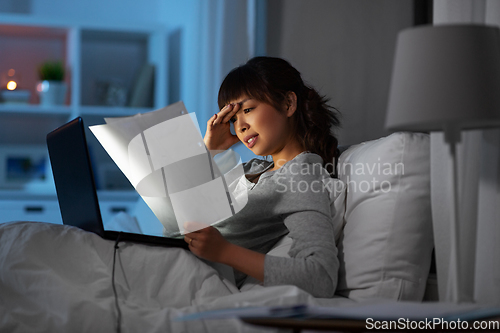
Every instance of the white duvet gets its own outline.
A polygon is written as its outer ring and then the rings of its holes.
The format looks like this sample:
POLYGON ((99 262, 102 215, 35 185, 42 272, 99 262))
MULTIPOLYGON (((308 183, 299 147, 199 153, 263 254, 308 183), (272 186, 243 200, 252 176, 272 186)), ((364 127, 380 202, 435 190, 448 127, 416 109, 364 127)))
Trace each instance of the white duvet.
MULTIPOLYGON (((35 222, 13 222, 0 225, 0 332, 116 332, 117 312, 112 285, 112 271, 114 242, 105 240, 96 235, 69 226, 35 222)), ((258 286, 241 293, 234 285, 222 278, 216 270, 186 250, 121 242, 116 256, 115 283, 121 315, 121 332, 267 332, 271 330, 245 324, 237 319, 184 321, 175 320, 180 315, 201 311, 226 308, 265 305, 316 304, 336 306, 351 302, 347 299, 316 299, 294 286, 262 287, 258 286)))

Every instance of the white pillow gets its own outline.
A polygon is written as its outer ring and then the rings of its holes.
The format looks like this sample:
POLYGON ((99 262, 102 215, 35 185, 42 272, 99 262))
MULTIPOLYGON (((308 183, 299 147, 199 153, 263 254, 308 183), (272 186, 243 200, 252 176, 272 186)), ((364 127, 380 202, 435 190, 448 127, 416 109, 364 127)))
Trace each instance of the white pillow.
POLYGON ((430 266, 433 243, 430 197, 430 172, 429 135, 420 133, 395 133, 387 137, 353 146, 340 155, 338 169, 339 177, 347 186, 345 225, 338 247, 340 264, 337 294, 357 300, 372 298, 383 298, 422 301, 430 266))

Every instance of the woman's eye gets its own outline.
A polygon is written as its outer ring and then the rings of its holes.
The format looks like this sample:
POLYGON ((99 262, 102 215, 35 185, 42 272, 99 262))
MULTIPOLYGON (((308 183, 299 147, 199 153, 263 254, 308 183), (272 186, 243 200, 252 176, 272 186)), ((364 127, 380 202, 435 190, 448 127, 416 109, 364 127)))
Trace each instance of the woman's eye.
POLYGON ((243 113, 248 113, 249 112, 253 109, 251 108, 247 108, 243 110, 245 112, 243 113))
POLYGON ((232 117, 230 120, 231 123, 235 123, 236 119, 235 117, 232 117))

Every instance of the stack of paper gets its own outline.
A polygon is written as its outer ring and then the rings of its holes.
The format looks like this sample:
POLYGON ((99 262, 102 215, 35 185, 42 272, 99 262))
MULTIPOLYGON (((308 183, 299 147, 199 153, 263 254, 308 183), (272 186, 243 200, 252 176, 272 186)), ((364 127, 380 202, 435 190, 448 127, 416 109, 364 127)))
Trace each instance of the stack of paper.
POLYGON ((183 103, 179 102, 162 109, 129 117, 105 118, 106 124, 89 127, 101 144, 164 226, 164 234, 171 237, 213 225, 239 212, 247 203, 246 188, 241 184, 244 174, 241 161, 232 169, 222 174, 213 159, 217 152, 209 152, 204 144, 195 114, 188 113, 183 103), (185 222, 197 222, 197 228, 186 230, 184 226, 185 222))

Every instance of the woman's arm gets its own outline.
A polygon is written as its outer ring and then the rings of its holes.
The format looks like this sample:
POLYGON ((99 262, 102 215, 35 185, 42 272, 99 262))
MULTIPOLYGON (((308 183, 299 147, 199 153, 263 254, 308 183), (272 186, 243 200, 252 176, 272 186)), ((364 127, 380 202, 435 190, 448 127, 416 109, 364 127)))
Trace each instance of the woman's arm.
POLYGON ((334 239, 334 234, 330 216, 314 211, 304 211, 291 214, 285 217, 284 221, 289 231, 288 237, 292 238, 293 242, 288 254, 290 258, 267 255, 265 261, 265 273, 264 286, 281 285, 294 285, 308 292, 315 297, 333 297, 337 284, 339 263, 337 256, 337 250, 334 239))
POLYGON ((289 253, 291 257, 289 258, 271 256, 256 252, 233 244, 227 241, 216 228, 210 226, 191 233, 185 234, 185 240, 193 254, 204 259, 228 265, 245 274, 255 278, 266 286, 287 284, 296 286, 308 292, 315 297, 333 297, 336 288, 338 267, 337 250, 333 239, 334 237, 332 227, 326 216, 316 212, 305 212, 293 214, 285 219, 285 223, 290 230, 289 236, 295 240, 289 253))
POLYGON ((210 226, 185 235, 185 240, 189 245, 190 250, 199 257, 215 262, 226 264, 247 275, 254 277, 266 286, 279 285, 294 285, 308 292, 315 297, 333 297, 337 283, 338 266, 337 251, 334 240, 333 226, 330 221, 330 217, 315 211, 308 211, 289 215, 285 219, 285 224, 290 231, 289 235, 294 241, 289 253, 289 258, 266 255, 235 245, 227 241, 216 228, 210 226))
POLYGON ((253 277, 262 282, 264 281, 264 267, 265 255, 233 244, 224 239, 224 238, 216 228, 211 226, 186 234, 184 239, 189 245, 190 251, 197 256, 211 261, 226 264, 245 274, 253 277))

